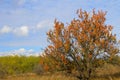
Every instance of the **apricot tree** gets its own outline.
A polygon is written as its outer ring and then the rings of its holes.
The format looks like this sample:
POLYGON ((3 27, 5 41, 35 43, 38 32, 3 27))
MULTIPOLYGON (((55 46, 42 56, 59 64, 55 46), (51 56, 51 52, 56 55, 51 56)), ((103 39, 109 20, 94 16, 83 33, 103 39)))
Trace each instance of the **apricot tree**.
POLYGON ((118 50, 116 46, 115 45, 117 41, 116 39, 116 35, 112 34, 112 29, 114 28, 110 25, 105 24, 106 18, 105 19, 106 12, 104 12, 101 10, 100 10, 97 12, 96 13, 94 9, 91 14, 86 11, 82 11, 80 8, 77 12, 78 16, 78 18, 71 21, 71 23, 64 25, 65 24, 56 20, 55 19, 54 25, 54 29, 49 31, 47 34, 49 43, 50 43, 46 49, 45 52, 46 55, 50 57, 54 61, 54 65, 61 67, 65 69, 70 69, 72 64, 79 73, 79 79, 82 80, 89 80, 90 76, 91 78, 91 73, 98 67, 106 61, 111 60, 114 55, 118 53, 118 50))

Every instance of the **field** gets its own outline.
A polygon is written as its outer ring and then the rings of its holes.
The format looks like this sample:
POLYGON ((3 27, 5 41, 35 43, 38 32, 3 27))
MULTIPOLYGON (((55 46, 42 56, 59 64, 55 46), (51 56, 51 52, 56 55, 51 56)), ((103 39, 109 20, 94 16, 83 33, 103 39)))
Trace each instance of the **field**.
MULTIPOLYGON (((77 73, 73 72, 75 74, 67 74, 64 72, 53 72, 55 73, 49 72, 41 74, 38 75, 37 73, 39 72, 41 68, 39 67, 40 66, 36 67, 39 63, 40 57, 36 57, 32 56, 28 57, 22 56, 8 56, 4 57, 0 57, 0 80, 78 80, 75 75, 77 73), (34 71, 37 70, 39 71, 34 71)), ((95 74, 97 74, 90 79, 92 80, 120 80, 120 66, 115 64, 110 64, 106 63, 103 67, 99 68, 97 68, 95 74)))
MULTIPOLYGON (((37 75, 33 73, 30 74, 26 74, 18 75, 9 76, 4 78, 1 78, 0 80, 78 80, 76 77, 71 75, 67 75, 63 73, 59 73, 49 74, 51 73, 42 75, 37 75)), ((99 72, 100 73, 96 75, 99 75, 95 77, 90 80, 120 80, 120 73, 119 69, 118 71, 114 68, 116 67, 112 68, 113 69, 112 70, 107 70, 106 70, 99 72), (114 70, 112 71, 115 71, 115 73, 111 71, 114 70)))
MULTIPOLYGON (((60 73, 55 73, 53 74, 48 74, 42 75, 30 74, 20 75, 14 76, 16 75, 12 76, 9 76, 5 78, 0 79, 1 80, 79 80, 77 78, 71 75, 67 75, 60 73)), ((91 80, 120 80, 120 72, 119 74, 107 75, 103 76, 103 75, 92 78, 91 80)))
POLYGON ((39 62, 40 57, 39 59, 39 57, 31 56, 27 57, 23 56, 2 56, 4 57, 0 57, 0 77, 3 77, 7 75, 12 75, 21 74, 25 73, 34 72, 35 65, 36 66, 37 66, 39 62))

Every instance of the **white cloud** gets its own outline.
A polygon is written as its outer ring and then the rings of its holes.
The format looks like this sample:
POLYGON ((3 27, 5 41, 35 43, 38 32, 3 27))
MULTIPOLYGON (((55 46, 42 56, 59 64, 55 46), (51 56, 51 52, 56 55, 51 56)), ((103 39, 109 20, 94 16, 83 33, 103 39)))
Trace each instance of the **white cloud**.
POLYGON ((20 26, 22 27, 15 28, 13 31, 14 34, 18 36, 28 36, 29 32, 29 30, 28 26, 20 26))
POLYGON ((0 27, 0 34, 2 35, 3 34, 7 34, 12 33, 17 36, 22 36, 20 37, 24 36, 28 36, 29 34, 29 30, 28 26, 15 27, 15 28, 5 25, 5 27, 4 25, 1 29, 0 27))
POLYGON ((48 20, 44 20, 46 21, 42 21, 40 22, 36 25, 37 29, 45 28, 49 28, 53 27, 53 22, 52 22, 48 20))
POLYGON ((19 48, 21 49, 17 50, 17 52, 23 53, 27 51, 23 48, 19 48))
POLYGON ((0 52, 0 56, 9 56, 7 55, 13 56, 18 55, 19 56, 23 55, 24 56, 38 56, 42 54, 42 52, 36 52, 32 49, 28 49, 28 50, 24 48, 21 48, 16 50, 4 52, 0 52))
MULTIPOLYGON (((44 20, 42 21, 41 21, 34 25, 34 27, 24 25, 20 26, 14 26, 16 27, 10 26, 4 26, 1 28, 0 29, 0 34, 11 33, 16 36, 21 37, 30 35, 28 34, 33 32, 33 34, 41 30, 41 29, 45 29, 46 30, 51 29, 54 25, 53 21, 51 20, 44 20)), ((13 11, 13 13, 14 13, 14 12, 13 11)), ((18 11, 18 13, 19 13, 19 12, 18 11)), ((22 14, 22 13, 21 12, 21 14, 22 14)))
POLYGON ((52 28, 53 28, 54 24, 53 25, 53 21, 49 20, 43 20, 45 21, 41 21, 38 23, 33 27, 23 25, 18 27, 19 26, 13 27, 7 26, 3 26, 0 30, 0 34, 11 33, 16 36, 20 37, 24 37, 29 35, 30 31, 32 33, 33 31, 33 34, 41 30, 42 29, 48 30, 52 28))
POLYGON ((30 52, 30 53, 35 51, 32 49, 31 49, 27 51, 30 52))
POLYGON ((11 27, 10 27, 6 25, 4 26, 0 29, 0 34, 5 34, 11 32, 11 27))

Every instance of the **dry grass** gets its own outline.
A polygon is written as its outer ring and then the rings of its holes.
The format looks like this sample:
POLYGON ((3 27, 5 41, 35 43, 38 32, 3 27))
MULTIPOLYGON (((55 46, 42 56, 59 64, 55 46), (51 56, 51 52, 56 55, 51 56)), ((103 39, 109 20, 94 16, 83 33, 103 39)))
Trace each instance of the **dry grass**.
POLYGON ((109 64, 105 64, 102 68, 98 68, 96 71, 96 77, 95 77, 91 80, 120 80, 120 66, 109 64))
MULTIPOLYGON (((69 75, 64 74, 66 73, 62 73, 58 72, 60 73, 49 73, 41 75, 37 76, 39 75, 31 74, 24 74, 16 76, 9 76, 3 79, 0 79, 1 80, 78 80, 75 76, 69 75)), ((101 68, 99 68, 97 69, 95 74, 97 75, 95 76, 90 80, 120 80, 120 66, 108 64, 104 64, 106 65, 101 68)))
POLYGON ((10 76, 3 79, 0 79, 1 80, 77 80, 75 77, 71 76, 67 76, 63 74, 59 73, 54 73, 56 74, 49 74, 39 75, 39 76, 34 74, 30 75, 24 75, 14 76, 10 76))
MULTIPOLYGON (((72 76, 68 76, 61 74, 50 74, 48 75, 40 75, 42 76, 34 75, 25 75, 21 76, 23 75, 19 76, 12 76, 2 79, 0 79, 1 80, 78 80, 78 79, 72 76)), ((93 78, 90 80, 120 80, 120 77, 115 77, 107 76, 105 77, 99 77, 93 78)))

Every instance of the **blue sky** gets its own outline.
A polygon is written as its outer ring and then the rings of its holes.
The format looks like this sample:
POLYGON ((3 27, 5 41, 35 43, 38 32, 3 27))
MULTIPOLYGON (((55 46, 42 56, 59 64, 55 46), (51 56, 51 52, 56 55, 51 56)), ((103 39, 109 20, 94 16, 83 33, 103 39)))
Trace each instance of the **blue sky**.
POLYGON ((26 52, 26 53, 30 51, 37 52, 41 52, 47 45, 47 43, 46 32, 53 27, 53 23, 55 18, 60 21, 64 22, 65 23, 69 23, 73 18, 77 16, 76 14, 76 10, 81 8, 90 12, 94 8, 97 10, 95 11, 100 10, 107 11, 107 15, 106 16, 107 20, 106 23, 114 26, 114 28, 113 32, 118 35, 117 36, 120 40, 120 30, 119 32, 120 27, 119 23, 120 23, 120 0, 73 0, 75 1, 71 0, 37 0, 0 0, 0 53, 4 53, 7 54, 7 52, 11 52, 20 51, 26 52))

